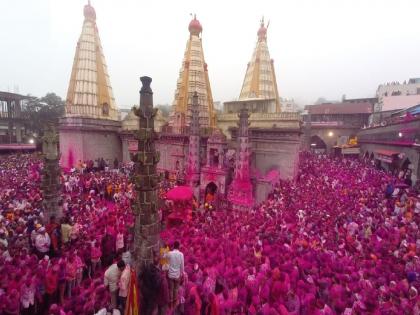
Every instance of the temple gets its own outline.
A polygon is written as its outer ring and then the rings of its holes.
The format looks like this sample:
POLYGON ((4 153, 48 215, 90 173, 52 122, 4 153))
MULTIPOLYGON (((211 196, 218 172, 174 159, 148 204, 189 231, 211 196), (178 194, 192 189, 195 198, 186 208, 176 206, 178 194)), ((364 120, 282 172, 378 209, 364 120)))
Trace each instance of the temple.
POLYGON ((203 27, 195 17, 189 24, 190 37, 184 57, 171 114, 168 124, 162 127, 157 145, 161 158, 158 165, 158 172, 165 172, 179 183, 184 183, 192 187, 195 197, 210 209, 231 206, 241 210, 250 209, 255 203, 264 200, 278 178, 294 178, 296 174, 301 128, 300 119, 298 113, 282 112, 273 63, 267 47, 267 26, 262 19, 258 34, 257 44, 246 72, 239 99, 235 102, 224 103, 224 113, 215 121, 210 85, 203 55, 202 44, 200 36, 203 27))
POLYGON ((282 100, 288 104, 291 101, 280 98, 278 90, 276 76, 274 66, 274 60, 270 58, 270 55, 267 42, 267 37, 268 23, 266 26, 262 17, 257 34, 257 41, 250 61, 247 65, 246 71, 240 94, 238 100, 225 102, 223 108, 223 113, 218 116, 218 125, 230 138, 229 129, 236 127, 237 121, 237 115, 242 108, 247 108, 250 114, 250 127, 267 128, 277 127, 290 128, 294 128, 300 116, 296 113, 282 112, 282 100))
POLYGON ((80 161, 93 160, 101 158, 111 161, 115 159, 121 159, 121 144, 118 132, 121 125, 117 108, 115 102, 96 22, 96 13, 90 2, 84 6, 84 20, 81 34, 77 43, 65 106, 65 115, 60 120, 60 138, 61 166, 70 168, 80 161))
POLYGON ((215 112, 213 106, 213 99, 209 79, 207 62, 205 62, 201 38, 202 26, 195 16, 190 23, 188 28, 190 35, 186 47, 182 64, 177 83, 169 124, 174 130, 179 132, 184 128, 190 126, 191 122, 192 113, 191 109, 193 96, 194 92, 197 92, 199 105, 199 120, 200 126, 204 127, 215 128, 215 112))
POLYGON ((256 111, 261 112, 267 112, 272 113, 281 111, 279 94, 278 92, 274 67, 274 61, 270 57, 270 56, 267 44, 267 32, 268 24, 266 27, 262 18, 262 20, 257 34, 258 38, 251 60, 248 64, 243 84, 239 98, 240 101, 251 101, 259 107, 256 111))
POLYGON ((250 61, 247 67, 238 101, 224 102, 223 113, 218 116, 217 124, 232 144, 237 142, 240 137, 240 128, 238 128, 238 115, 242 110, 246 109, 249 115, 249 128, 248 133, 250 152, 249 160, 251 164, 251 177, 255 187, 254 191, 258 202, 262 201, 271 187, 272 178, 294 178, 296 174, 301 131, 301 122, 299 114, 295 112, 282 112, 282 100, 279 95, 273 59, 270 58, 267 42, 267 33, 268 27, 262 18, 257 34, 257 41, 250 61))
POLYGON ((66 117, 87 117, 105 119, 118 120, 118 114, 114 99, 104 55, 96 22, 96 14, 94 8, 89 4, 84 7, 84 20, 80 37, 77 43, 66 101, 66 117))

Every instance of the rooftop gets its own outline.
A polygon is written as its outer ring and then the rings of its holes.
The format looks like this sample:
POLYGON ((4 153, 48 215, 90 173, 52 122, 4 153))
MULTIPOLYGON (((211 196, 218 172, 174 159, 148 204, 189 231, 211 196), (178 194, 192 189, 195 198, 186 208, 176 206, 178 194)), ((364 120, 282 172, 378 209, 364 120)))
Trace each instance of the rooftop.
POLYGON ((369 114, 373 113, 373 103, 365 101, 361 102, 350 102, 346 101, 339 103, 326 103, 314 105, 306 105, 304 110, 307 110, 309 114, 369 114))
POLYGON ((0 100, 10 100, 8 99, 17 100, 29 99, 32 97, 9 92, 4 92, 0 91, 0 100))

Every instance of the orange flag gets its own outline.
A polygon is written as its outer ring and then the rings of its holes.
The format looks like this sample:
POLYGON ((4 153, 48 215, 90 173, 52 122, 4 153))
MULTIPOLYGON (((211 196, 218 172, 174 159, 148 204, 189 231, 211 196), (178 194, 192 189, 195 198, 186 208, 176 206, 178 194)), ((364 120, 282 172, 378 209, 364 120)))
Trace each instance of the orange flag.
POLYGON ((136 274, 134 270, 135 269, 131 269, 131 274, 129 288, 124 315, 139 315, 140 313, 139 296, 137 280, 136 274))

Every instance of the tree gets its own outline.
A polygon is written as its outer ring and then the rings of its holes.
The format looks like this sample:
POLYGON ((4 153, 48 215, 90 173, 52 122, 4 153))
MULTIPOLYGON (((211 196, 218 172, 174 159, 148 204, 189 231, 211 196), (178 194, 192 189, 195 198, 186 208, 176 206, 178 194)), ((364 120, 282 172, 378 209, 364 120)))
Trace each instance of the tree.
POLYGON ((43 97, 39 98, 35 97, 30 97, 22 111, 24 115, 27 119, 27 123, 26 128, 32 132, 42 136, 43 130, 47 123, 52 123, 57 124, 59 119, 64 113, 64 106, 65 102, 58 96, 54 93, 48 93, 43 97))

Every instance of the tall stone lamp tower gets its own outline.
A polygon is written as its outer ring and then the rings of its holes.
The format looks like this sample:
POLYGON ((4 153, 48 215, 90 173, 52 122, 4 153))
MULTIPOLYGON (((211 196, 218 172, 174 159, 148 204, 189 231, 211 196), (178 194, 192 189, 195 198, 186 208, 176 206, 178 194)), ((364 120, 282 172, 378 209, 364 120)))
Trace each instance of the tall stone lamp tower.
POLYGON ((197 92, 194 92, 193 97, 192 116, 190 128, 189 144, 188 161, 187 178, 188 184, 194 188, 199 184, 200 178, 200 130, 198 100, 198 96, 197 92))
POLYGON ((236 160, 234 174, 234 178, 229 188, 228 195, 228 200, 231 204, 233 209, 245 211, 250 210, 254 204, 253 191, 253 187, 250 178, 250 155, 251 155, 249 139, 249 114, 247 108, 242 108, 239 114, 239 124, 238 128, 236 160))
POLYGON ((45 222, 49 222, 50 217, 54 215, 57 219, 62 216, 62 210, 60 205, 61 201, 61 191, 60 174, 61 172, 59 164, 60 155, 58 150, 59 138, 55 125, 52 123, 48 123, 44 129, 44 135, 42 138, 43 166, 42 173, 42 181, 41 186, 43 194, 43 204, 45 212, 45 216, 44 218, 45 222))
POLYGON ((154 131, 154 118, 157 112, 153 107, 153 93, 150 86, 152 79, 146 76, 140 78, 142 85, 140 92, 140 104, 139 108, 134 108, 135 115, 139 117, 139 129, 134 135, 138 142, 138 152, 133 155, 134 169, 132 179, 135 185, 136 194, 136 198, 132 206, 135 215, 134 240, 134 252, 133 254, 137 273, 141 272, 142 268, 146 265, 152 262, 154 252, 158 252, 159 246, 159 231, 157 187, 160 179, 156 169, 159 159, 159 154, 155 148, 155 143, 156 135, 154 131))

